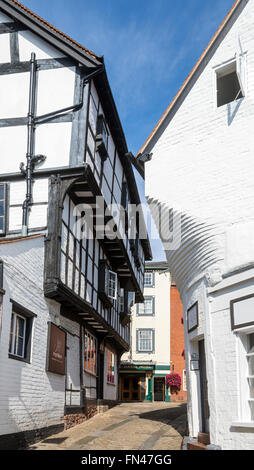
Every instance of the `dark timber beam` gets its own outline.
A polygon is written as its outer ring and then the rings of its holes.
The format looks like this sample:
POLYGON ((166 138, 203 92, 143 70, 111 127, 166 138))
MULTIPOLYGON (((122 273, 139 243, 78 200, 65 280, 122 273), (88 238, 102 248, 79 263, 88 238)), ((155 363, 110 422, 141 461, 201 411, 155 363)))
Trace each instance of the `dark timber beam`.
POLYGON ((20 31, 24 31, 28 29, 26 26, 16 22, 8 22, 4 23, 1 23, 0 26, 0 34, 12 33, 20 31))
MULTIPOLYGON (((74 66, 74 61, 68 58, 61 58, 57 59, 37 59, 37 71, 54 69, 74 66)), ((22 61, 24 62, 10 63, 4 63, 0 64, 0 75, 5 75, 9 74, 22 73, 29 72, 30 68, 30 61, 22 61)))
MULTIPOLYGON (((23 126, 27 125, 27 117, 19 117, 17 118, 12 118, 0 119, 0 128, 3 127, 8 127, 23 126)), ((44 121, 36 125, 42 125, 46 123, 55 123, 72 122, 73 117, 72 113, 68 113, 68 114, 51 118, 44 121)))

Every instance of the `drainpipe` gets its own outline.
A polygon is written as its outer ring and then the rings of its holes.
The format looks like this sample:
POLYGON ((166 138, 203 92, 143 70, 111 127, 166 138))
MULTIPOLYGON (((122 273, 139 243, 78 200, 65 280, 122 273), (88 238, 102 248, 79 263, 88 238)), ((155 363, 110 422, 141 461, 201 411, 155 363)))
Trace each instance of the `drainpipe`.
POLYGON ((20 168, 26 178, 26 198, 23 204, 22 234, 24 236, 26 236, 28 232, 28 211, 31 204, 32 194, 32 162, 34 146, 34 134, 35 126, 34 122, 35 108, 35 98, 36 76, 36 60, 35 55, 36 54, 32 53, 30 63, 30 82, 29 101, 28 122, 27 126, 28 130, 27 145, 27 150, 26 159, 27 163, 26 170, 24 170, 24 164, 21 164, 20 168))

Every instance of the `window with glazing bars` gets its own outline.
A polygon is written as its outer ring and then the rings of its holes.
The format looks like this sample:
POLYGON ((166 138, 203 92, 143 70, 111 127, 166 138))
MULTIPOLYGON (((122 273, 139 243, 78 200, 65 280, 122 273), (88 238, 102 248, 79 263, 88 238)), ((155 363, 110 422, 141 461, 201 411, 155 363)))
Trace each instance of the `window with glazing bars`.
POLYGON ((152 271, 145 271, 144 276, 144 287, 154 287, 154 272, 152 271))
POLYGON ((144 303, 141 303, 137 305, 137 314, 138 316, 142 315, 146 316, 150 316, 154 315, 155 311, 154 304, 155 304, 155 300, 153 296, 145 296, 144 299, 144 303))
POLYGON ((247 352, 248 372, 248 376, 247 376, 249 391, 249 397, 248 397, 250 412, 251 417, 251 421, 254 421, 254 333, 253 333, 249 335, 248 334, 247 343, 247 352))
POLYGON ((152 329, 141 329, 137 330, 137 352, 154 352, 154 330, 152 329))

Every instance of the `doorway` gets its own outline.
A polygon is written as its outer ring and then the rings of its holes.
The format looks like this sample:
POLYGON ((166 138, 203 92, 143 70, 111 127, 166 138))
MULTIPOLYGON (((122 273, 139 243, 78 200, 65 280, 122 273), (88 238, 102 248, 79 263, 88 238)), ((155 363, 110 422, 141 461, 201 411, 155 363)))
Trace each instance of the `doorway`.
POLYGON ((154 380, 154 401, 165 401, 165 378, 163 377, 155 377, 154 380))
POLYGON ((123 377, 122 380, 122 391, 121 395, 122 395, 121 399, 124 401, 140 401, 141 383, 141 379, 138 375, 137 377, 123 377))
POLYGON ((208 397, 208 387, 207 378, 206 363, 205 348, 205 344, 204 340, 200 340, 202 341, 199 341, 199 350, 200 372, 200 384, 201 406, 201 411, 202 421, 201 432, 208 433, 209 433, 209 419, 210 415, 208 397))

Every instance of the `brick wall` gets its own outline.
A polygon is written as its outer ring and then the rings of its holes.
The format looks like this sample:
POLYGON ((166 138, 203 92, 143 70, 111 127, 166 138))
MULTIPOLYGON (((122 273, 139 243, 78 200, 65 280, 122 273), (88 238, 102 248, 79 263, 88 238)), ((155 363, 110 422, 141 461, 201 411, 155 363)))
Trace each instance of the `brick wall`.
POLYGON ((185 369, 185 360, 183 355, 184 349, 184 329, 182 319, 183 321, 183 309, 181 300, 180 295, 176 287, 172 284, 170 299, 171 297, 170 308, 171 323, 170 334, 170 348, 171 368, 171 372, 178 373, 181 377, 182 381, 181 386, 181 390, 173 395, 171 392, 171 401, 185 401, 187 398, 187 392, 183 390, 183 372, 185 369))

